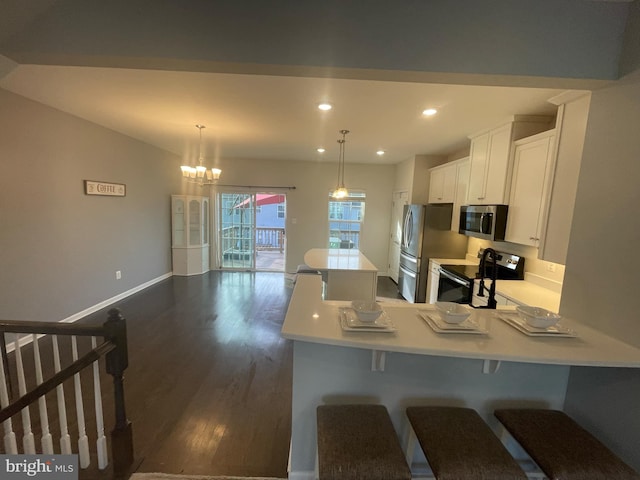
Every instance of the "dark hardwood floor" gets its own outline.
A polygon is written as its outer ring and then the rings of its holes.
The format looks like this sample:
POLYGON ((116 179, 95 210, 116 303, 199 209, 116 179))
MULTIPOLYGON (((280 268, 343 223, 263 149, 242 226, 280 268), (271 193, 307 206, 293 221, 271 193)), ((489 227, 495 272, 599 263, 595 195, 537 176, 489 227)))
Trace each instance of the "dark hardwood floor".
MULTIPOLYGON (((125 388, 127 414, 134 431, 135 471, 208 475, 286 477, 291 421, 292 344, 279 336, 292 290, 292 284, 283 273, 212 272, 191 277, 173 277, 81 320, 82 323, 104 323, 109 308, 118 307, 127 320, 129 355, 129 366, 126 371, 125 388)), ((87 371, 82 378, 88 434, 93 456, 96 437, 91 374, 87 371)), ((113 387, 102 363, 102 387, 107 439, 113 424, 113 387)), ((73 382, 65 382, 70 435, 76 452, 78 431, 73 401, 73 382)), ((59 428, 56 411, 55 392, 47 395, 56 453, 58 449, 59 428)), ((99 472, 94 465, 80 472, 80 480, 105 480, 113 476, 111 469, 99 472)), ((397 299, 397 286, 387 276, 379 279, 378 295, 397 299)), ((40 341, 46 376, 51 373, 51 342, 46 338, 40 341)), ((33 356, 30 346, 22 349, 27 371, 31 368, 33 356)), ((31 413, 39 452, 37 408, 31 407, 31 413)), ((60 337, 61 351, 68 362, 69 341, 60 337)), ((20 416, 15 416, 13 422, 20 445, 21 432, 20 416)), ((88 340, 84 339, 80 349, 89 349, 88 340)))

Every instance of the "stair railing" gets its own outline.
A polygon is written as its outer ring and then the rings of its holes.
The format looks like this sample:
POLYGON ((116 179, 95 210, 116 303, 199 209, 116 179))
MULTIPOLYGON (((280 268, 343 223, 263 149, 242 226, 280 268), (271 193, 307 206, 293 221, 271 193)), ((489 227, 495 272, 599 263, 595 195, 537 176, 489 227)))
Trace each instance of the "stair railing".
POLYGON ((106 322, 101 325, 85 325, 5 320, 0 323, 0 419, 4 432, 4 450, 6 454, 19 454, 17 440, 12 421, 14 416, 21 414, 22 454, 54 454, 53 440, 49 424, 49 413, 45 394, 56 391, 58 417, 60 454, 72 454, 71 440, 67 422, 67 412, 74 409, 66 403, 63 384, 66 380, 73 379, 78 436, 77 443, 80 469, 90 466, 89 440, 86 432, 84 402, 80 377, 80 372, 92 366, 95 413, 97 462, 100 471, 108 467, 107 441, 105 437, 99 369, 99 359, 105 356, 106 372, 113 377, 115 424, 111 434, 111 445, 114 475, 119 476, 128 471, 133 462, 132 427, 126 416, 124 393, 124 372, 128 365, 126 321, 118 309, 110 309, 106 322), (42 371, 43 365, 51 367, 42 361, 40 342, 42 335, 51 335, 54 374, 45 380, 42 371), (72 362, 62 368, 58 336, 71 336, 72 362), (31 419, 30 405, 38 403, 41 452, 37 452, 31 419), (22 344, 30 340, 32 345, 34 361, 34 375, 27 375, 22 350, 26 348, 22 344), (79 357, 77 337, 91 337, 91 349, 79 357), (10 353, 14 353, 15 377, 10 367, 10 353), (17 381, 19 397, 12 401, 15 389, 13 385, 17 381), (36 384, 27 392, 27 383, 36 384), (98 337, 103 337, 102 343, 98 344, 98 337), (7 343, 7 336, 14 341, 7 343))

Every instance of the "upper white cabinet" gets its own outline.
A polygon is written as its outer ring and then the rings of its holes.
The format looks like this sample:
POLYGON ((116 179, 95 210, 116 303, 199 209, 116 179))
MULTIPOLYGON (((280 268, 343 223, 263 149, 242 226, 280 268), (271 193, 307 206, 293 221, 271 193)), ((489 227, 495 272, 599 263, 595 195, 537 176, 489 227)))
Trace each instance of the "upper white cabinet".
POLYGON ((548 101, 559 106, 556 122, 556 136, 554 158, 548 208, 540 243, 538 249, 538 257, 543 260, 564 265, 566 261, 583 149, 590 104, 591 94, 583 92, 566 92, 548 101))
POLYGON ((513 142, 518 139, 523 138, 547 130, 552 127, 552 117, 542 116, 523 116, 519 115, 513 117, 507 122, 492 129, 486 130, 470 136, 471 141, 470 160, 470 175, 466 203, 471 205, 478 204, 507 204, 509 197, 514 149, 513 142))
POLYGON ((172 221, 172 265, 174 275, 188 275, 201 274, 209 270, 209 236, 210 232, 209 223, 209 198, 200 196, 172 195, 171 209, 172 221))
POLYGON ((465 157, 430 169, 429 192, 429 203, 453 203, 453 208, 451 230, 457 232, 459 231, 460 208, 466 201, 469 178, 469 157, 465 157))
POLYGON ((541 239, 548 203, 547 204, 553 161, 555 130, 551 130, 515 142, 513 176, 509 204, 509 214, 505 239, 509 242, 538 247, 541 239))
POLYGON ((453 203, 455 198, 455 194, 457 179, 457 164, 452 162, 430 169, 430 177, 429 188, 428 203, 453 203))
POLYGON ((456 165, 456 182, 452 217, 451 230, 455 232, 459 232, 460 207, 465 204, 467 196, 469 179, 470 163, 469 157, 465 157, 454 162, 456 165))

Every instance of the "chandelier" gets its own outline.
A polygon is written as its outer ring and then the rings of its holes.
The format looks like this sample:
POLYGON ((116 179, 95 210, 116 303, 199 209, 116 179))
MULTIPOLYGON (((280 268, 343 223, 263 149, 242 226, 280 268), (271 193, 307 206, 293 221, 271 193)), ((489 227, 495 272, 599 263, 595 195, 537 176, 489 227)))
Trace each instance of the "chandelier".
POLYGON ((203 165, 202 148, 201 150, 202 138, 202 129, 207 128, 203 125, 196 125, 199 131, 198 166, 181 165, 182 176, 190 183, 195 183, 201 186, 215 184, 220 177, 221 169, 215 168, 208 169, 203 165))
POLYGON ((338 176, 337 185, 331 196, 336 199, 342 199, 346 198, 349 194, 347 189, 344 184, 344 172, 345 160, 344 156, 345 152, 345 138, 349 131, 347 130, 340 130, 341 135, 342 133, 342 138, 337 141, 340 145, 339 149, 338 170, 338 176))

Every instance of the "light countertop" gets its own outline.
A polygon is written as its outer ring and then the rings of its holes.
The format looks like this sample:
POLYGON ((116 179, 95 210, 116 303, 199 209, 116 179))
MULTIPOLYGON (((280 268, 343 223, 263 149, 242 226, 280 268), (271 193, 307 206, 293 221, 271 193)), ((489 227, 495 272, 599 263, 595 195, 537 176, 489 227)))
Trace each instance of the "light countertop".
POLYGON ((339 307, 349 306, 349 302, 321 300, 321 278, 317 276, 299 276, 281 332, 284 338, 307 342, 384 351, 438 356, 544 364, 640 368, 640 349, 624 343, 575 320, 563 318, 561 324, 577 332, 577 338, 528 337, 496 317, 496 310, 474 310, 473 314, 480 325, 488 331, 488 335, 452 334, 437 334, 418 316, 418 310, 433 310, 434 306, 426 304, 411 304, 400 302, 381 303, 397 330, 393 333, 344 332, 338 322, 339 307))
MULTIPOLYGON (((532 277, 525 273, 525 280, 497 280, 496 293, 516 303, 521 304, 541 307, 555 312, 559 312, 561 294, 548 288, 546 288, 533 281, 528 280, 532 277)), ((479 261, 468 259, 451 259, 433 258, 432 261, 441 265, 477 265, 479 261)), ((491 281, 485 281, 488 287, 491 281)))
POLYGON ((316 248, 310 250, 305 253, 304 258, 305 264, 312 268, 320 270, 337 270, 378 272, 378 270, 373 263, 369 260, 358 249, 326 249, 316 248))

